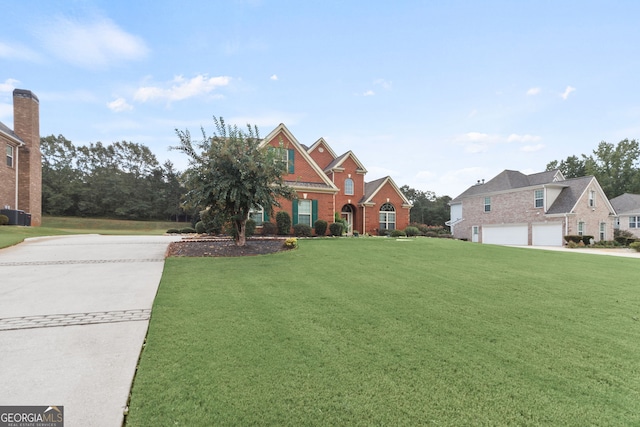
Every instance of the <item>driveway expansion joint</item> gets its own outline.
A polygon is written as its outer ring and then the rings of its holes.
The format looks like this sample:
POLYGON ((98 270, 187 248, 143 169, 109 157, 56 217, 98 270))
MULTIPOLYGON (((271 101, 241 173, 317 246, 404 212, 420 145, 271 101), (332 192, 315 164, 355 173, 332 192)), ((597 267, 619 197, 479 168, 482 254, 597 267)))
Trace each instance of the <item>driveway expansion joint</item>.
POLYGON ((124 263, 153 262, 164 262, 164 258, 151 258, 149 259, 124 259, 102 260, 68 260, 46 261, 28 261, 6 262, 0 262, 0 267, 25 266, 33 266, 56 265, 90 264, 124 263))
POLYGON ((82 325, 125 322, 138 321, 149 321, 152 309, 134 309, 132 310, 123 310, 82 313, 56 314, 33 316, 27 316, 7 318, 0 318, 0 331, 42 328, 70 326, 75 325, 82 325))

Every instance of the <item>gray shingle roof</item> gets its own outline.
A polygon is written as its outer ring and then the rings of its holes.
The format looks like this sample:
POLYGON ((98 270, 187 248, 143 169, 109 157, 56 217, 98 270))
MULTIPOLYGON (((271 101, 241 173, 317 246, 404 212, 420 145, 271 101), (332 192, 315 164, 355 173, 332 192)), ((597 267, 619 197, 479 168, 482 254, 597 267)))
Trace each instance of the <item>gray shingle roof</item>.
POLYGON ((585 177, 577 178, 560 181, 558 181, 558 184, 564 187, 563 189, 551 207, 547 210, 546 214, 555 214, 570 213, 587 187, 594 178, 593 176, 587 176, 585 177))
POLYGON ((472 186, 455 198, 452 202, 456 202, 463 198, 507 190, 545 184, 553 182, 555 177, 558 173, 558 170, 547 171, 528 175, 526 175, 518 171, 510 170, 505 170, 487 182, 482 184, 477 184, 472 186))
POLYGON ((610 202, 618 214, 640 213, 640 194, 625 193, 621 195, 610 200, 610 202))
POLYGON ((21 138, 20 138, 7 126, 4 123, 0 122, 0 132, 1 132, 19 141, 23 142, 21 138))

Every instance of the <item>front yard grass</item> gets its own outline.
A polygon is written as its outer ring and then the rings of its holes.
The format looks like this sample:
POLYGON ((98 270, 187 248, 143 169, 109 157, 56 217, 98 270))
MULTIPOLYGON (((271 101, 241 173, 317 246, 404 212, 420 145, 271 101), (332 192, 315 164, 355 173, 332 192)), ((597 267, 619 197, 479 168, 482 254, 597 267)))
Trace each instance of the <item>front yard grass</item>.
POLYGON ((474 244, 450 240, 361 238, 353 239, 302 240, 298 250, 266 256, 239 258, 168 258, 155 304, 147 340, 133 388, 127 426, 167 425, 198 426, 224 425, 333 426, 407 425, 528 425, 533 426, 636 425, 640 424, 640 323, 639 260, 587 254, 562 253, 474 244))

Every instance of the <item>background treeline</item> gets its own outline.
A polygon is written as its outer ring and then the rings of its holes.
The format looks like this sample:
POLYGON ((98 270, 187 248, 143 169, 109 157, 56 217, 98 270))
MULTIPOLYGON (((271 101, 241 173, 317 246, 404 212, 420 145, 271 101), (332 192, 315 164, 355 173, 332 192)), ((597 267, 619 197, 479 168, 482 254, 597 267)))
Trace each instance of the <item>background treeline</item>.
POLYGON ((580 156, 572 155, 561 161, 555 160, 547 164, 547 170, 559 169, 567 179, 591 175, 595 176, 609 199, 613 198, 625 193, 633 193, 640 194, 640 144, 635 140, 624 139, 616 145, 602 141, 590 155, 581 154, 580 156))
POLYGON ((427 191, 417 190, 405 185, 399 188, 407 198, 413 205, 410 212, 410 222, 413 224, 424 224, 430 226, 444 226, 445 222, 450 219, 450 208, 448 204, 452 199, 448 196, 442 196, 438 197, 433 191, 427 191))
POLYGON ((144 145, 124 141, 105 145, 99 142, 77 147, 62 135, 56 136, 41 137, 42 165, 42 210, 45 215, 95 217, 147 220, 175 220, 184 215, 181 205, 181 199, 185 190, 180 182, 180 175, 169 160, 161 165, 153 153, 144 145))

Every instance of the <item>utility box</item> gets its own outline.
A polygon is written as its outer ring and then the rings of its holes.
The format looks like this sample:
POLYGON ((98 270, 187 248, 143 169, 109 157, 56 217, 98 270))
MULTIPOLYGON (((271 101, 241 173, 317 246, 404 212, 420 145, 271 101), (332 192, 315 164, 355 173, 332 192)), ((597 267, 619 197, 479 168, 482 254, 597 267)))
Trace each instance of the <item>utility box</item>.
POLYGON ((7 216, 9 219, 9 225, 23 225, 24 223, 24 211, 15 210, 9 209, 2 209, 1 211, 0 209, 0 214, 7 216), (21 215, 20 213, 22 213, 22 217, 21 215))

